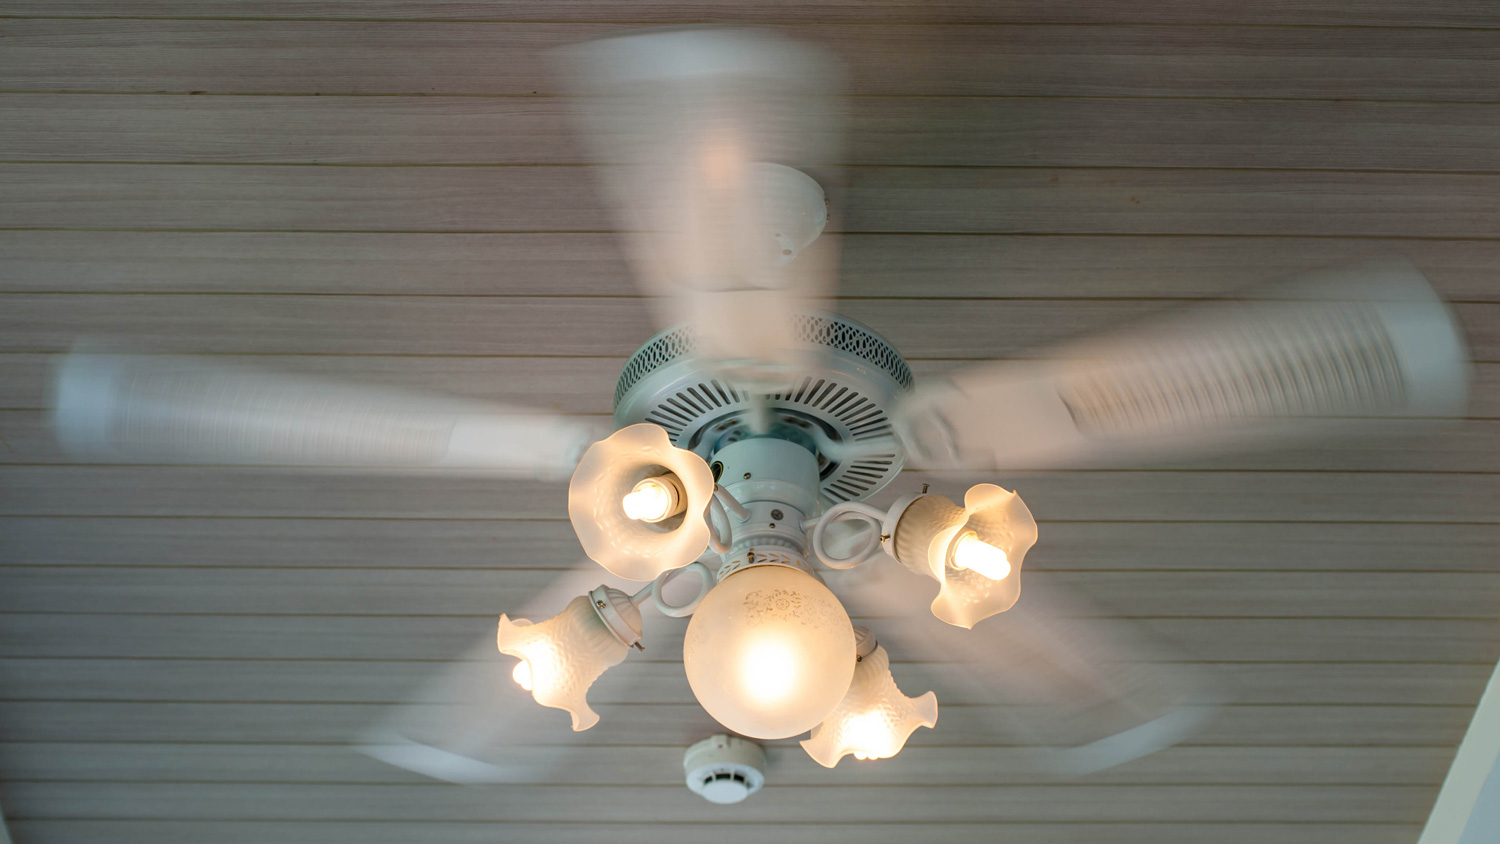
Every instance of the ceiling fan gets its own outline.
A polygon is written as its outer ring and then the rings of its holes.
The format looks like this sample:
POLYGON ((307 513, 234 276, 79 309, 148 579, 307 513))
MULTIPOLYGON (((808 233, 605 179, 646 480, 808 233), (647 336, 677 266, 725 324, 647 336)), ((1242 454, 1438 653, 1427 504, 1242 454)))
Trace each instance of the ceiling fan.
MULTIPOLYGON (((1139 665, 1121 634, 1059 622, 1073 598, 1031 590, 1019 607, 1021 568, 1039 532, 1019 494, 988 483, 971 487, 960 503, 922 489, 881 508, 867 503, 906 467, 975 470, 1051 467, 1179 455, 1305 436, 1380 429, 1392 419, 1461 416, 1467 393, 1467 355, 1450 313, 1414 268, 1397 264, 1328 271, 1234 301, 1213 303, 1111 336, 1075 343, 1034 360, 990 362, 920 386, 898 350, 867 326, 816 307, 832 293, 835 258, 823 185, 801 170, 837 162, 840 68, 820 50, 751 31, 684 28, 624 34, 565 49, 559 58, 640 285, 664 328, 626 361, 614 394, 616 430, 529 409, 223 368, 205 361, 77 349, 57 369, 54 424, 65 448, 87 460, 479 470, 507 476, 569 480, 569 516, 587 556, 617 578, 602 586, 597 568, 566 577, 530 607, 544 622, 501 615, 496 639, 462 669, 434 685, 374 753, 411 768, 458 781, 525 779, 541 761, 523 750, 526 738, 555 737, 533 702, 569 712, 573 731, 600 721, 586 694, 643 639, 641 606, 682 620, 683 665, 693 696, 718 723, 742 736, 771 742, 811 731, 804 750, 820 764, 895 756, 916 728, 936 726, 935 695, 906 696, 891 673, 957 665, 945 681, 991 703, 998 685, 1031 671, 1095 685, 1119 701, 1146 687, 1164 701, 1167 675, 1106 676, 1105 666, 1139 665), (925 619, 904 570, 938 584, 925 619), (423 737, 453 727, 457 705, 471 706, 460 741, 423 737), (851 572, 883 554, 901 565, 851 572), (497 663, 511 676, 493 685, 497 663)), ((741 799, 765 781, 761 748, 737 736, 713 736, 688 751, 688 785, 717 802, 741 799)), ((1114 764, 1179 740, 1197 721, 1166 705, 1132 722, 1112 723, 1061 766, 1082 770, 1114 764)))

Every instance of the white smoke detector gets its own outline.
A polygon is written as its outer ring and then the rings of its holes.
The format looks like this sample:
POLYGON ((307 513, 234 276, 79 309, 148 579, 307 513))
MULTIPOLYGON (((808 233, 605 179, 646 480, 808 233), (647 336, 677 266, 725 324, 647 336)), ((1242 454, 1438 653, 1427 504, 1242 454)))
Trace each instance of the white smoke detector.
POLYGON ((684 768, 687 787, 710 802, 718 804, 732 804, 740 802, 763 787, 765 780, 765 753, 759 745, 742 737, 716 734, 691 745, 684 754, 684 768))

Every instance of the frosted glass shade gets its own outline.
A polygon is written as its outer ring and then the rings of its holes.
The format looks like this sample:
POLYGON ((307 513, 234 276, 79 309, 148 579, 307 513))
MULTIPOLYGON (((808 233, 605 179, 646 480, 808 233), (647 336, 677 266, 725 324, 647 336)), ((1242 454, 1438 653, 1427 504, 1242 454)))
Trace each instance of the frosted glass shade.
POLYGON ((646 581, 696 560, 709 545, 709 529, 704 517, 714 489, 714 481, 707 463, 695 453, 674 447, 664 429, 654 424, 643 423, 625 427, 590 447, 579 462, 569 487, 569 516, 576 533, 587 555, 612 573, 631 580, 646 581), (655 523, 635 519, 626 513, 624 500, 642 480, 667 474, 675 478, 685 503, 682 512, 655 523))
POLYGON ((938 580, 941 589, 931 605, 932 614, 951 625, 967 628, 988 617, 1012 608, 1020 596, 1020 571, 1025 555, 1039 537, 1035 520, 1019 495, 992 484, 979 484, 968 489, 962 508, 943 496, 927 495, 914 501, 900 517, 893 540, 896 558, 910 569, 938 580), (966 557, 984 559, 991 564, 968 569, 960 566, 966 557), (974 554, 976 540, 990 546, 982 556, 974 554), (988 577, 982 571, 1004 576, 988 577))
POLYGON ((691 688, 705 710, 728 729, 753 738, 778 739, 808 731, 821 722, 846 694, 854 671, 856 656, 854 631, 846 611, 830 590, 809 574, 788 566, 763 565, 737 571, 715 586, 694 611, 684 642, 684 665, 691 688))
POLYGON ((877 646, 874 651, 858 662, 847 694, 836 707, 801 745, 814 760, 825 767, 832 768, 846 755, 853 753, 859 759, 883 759, 896 755, 917 727, 933 727, 936 723, 938 707, 935 695, 930 691, 917 698, 909 698, 897 687, 889 667, 889 657, 884 649, 877 646))
POLYGON ((515 668, 514 679, 525 688, 528 683, 533 697, 540 705, 565 710, 571 714, 573 731, 586 730, 598 722, 600 716, 587 705, 586 692, 605 670, 623 661, 629 649, 609 629, 594 610, 588 596, 577 596, 555 617, 535 624, 525 619, 512 620, 502 614, 499 619, 497 643, 499 652, 520 658, 527 668, 515 668))

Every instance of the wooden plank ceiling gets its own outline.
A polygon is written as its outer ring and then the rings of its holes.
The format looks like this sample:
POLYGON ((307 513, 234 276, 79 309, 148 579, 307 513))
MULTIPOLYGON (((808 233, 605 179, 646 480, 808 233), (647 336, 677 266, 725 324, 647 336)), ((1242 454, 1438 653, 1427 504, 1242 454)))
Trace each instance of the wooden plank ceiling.
POLYGON ((1500 646, 1500 9, 1479 0, 1247 3, 1232 0, 853 2, 302 0, 2 0, 0 31, 0 801, 16 842, 656 842, 704 835, 727 841, 1406 844, 1415 840, 1500 646), (1020 488, 1042 525, 1027 577, 1077 585, 1234 684, 1235 701, 1190 743, 1082 781, 1054 782, 1018 774, 1021 748, 975 746, 965 733, 984 701, 959 702, 892 763, 816 769, 794 745, 772 748, 777 772, 765 792, 739 807, 712 807, 683 790, 673 725, 694 710, 677 662, 622 666, 660 679, 646 695, 605 697, 597 708, 624 728, 580 735, 593 763, 564 782, 504 787, 440 786, 351 752, 353 731, 580 557, 560 486, 345 472, 72 465, 49 438, 43 411, 47 365, 79 335, 114 335, 147 350, 207 354, 294 371, 521 401, 579 414, 607 414, 617 367, 650 331, 542 55, 550 47, 630 25, 750 20, 832 47, 853 68, 850 148, 836 205, 845 254, 842 310, 890 336, 925 377, 972 359, 1024 356, 1037 346, 1308 267, 1390 255, 1410 256, 1453 302, 1477 361, 1471 414, 1443 434, 1097 471, 1024 471, 996 480, 1020 488))

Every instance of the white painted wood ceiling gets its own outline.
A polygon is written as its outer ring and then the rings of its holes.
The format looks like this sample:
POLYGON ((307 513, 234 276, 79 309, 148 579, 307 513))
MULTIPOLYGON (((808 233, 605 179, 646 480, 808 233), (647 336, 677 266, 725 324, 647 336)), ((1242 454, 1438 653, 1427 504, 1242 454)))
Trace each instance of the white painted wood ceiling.
POLYGON ((1339 2, 851 2, 303 0, 0 0, 0 805, 16 842, 662 842, 709 836, 725 841, 1406 844, 1415 840, 1500 647, 1500 8, 1477 0, 1339 2), (587 775, 535 786, 461 787, 434 784, 349 751, 353 730, 580 558, 560 486, 346 472, 73 465, 51 442, 43 411, 49 362, 80 335, 119 336, 143 348, 606 415, 621 362, 651 332, 542 55, 553 46, 632 25, 745 20, 828 45, 851 65, 850 150, 835 208, 844 248, 841 310, 883 332, 908 355, 919 378, 974 359, 1024 356, 1040 345, 1307 268, 1393 254, 1410 257, 1453 302, 1476 363, 1472 408, 1444 434, 1093 471, 1023 471, 994 479, 1022 491, 1042 527, 1026 576, 1079 586, 1235 686, 1235 701, 1191 743, 1087 779, 1057 783, 1019 773, 1024 747, 975 745, 956 706, 886 766, 814 767, 794 745, 772 749, 779 772, 765 791, 738 807, 711 807, 682 788, 676 727, 695 710, 671 660, 621 666, 662 676, 660 699, 601 701, 618 726, 577 737, 592 756, 587 775))

